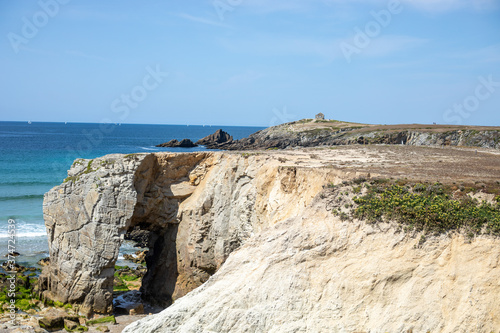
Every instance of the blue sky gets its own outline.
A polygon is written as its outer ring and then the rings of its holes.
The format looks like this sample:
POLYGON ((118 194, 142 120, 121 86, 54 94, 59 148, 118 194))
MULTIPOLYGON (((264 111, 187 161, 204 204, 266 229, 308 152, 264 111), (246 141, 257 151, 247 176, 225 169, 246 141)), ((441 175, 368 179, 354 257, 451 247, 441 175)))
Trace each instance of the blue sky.
POLYGON ((401 1, 349 0, 220 0, 202 1, 60 0, 18 1, 0 0, 0 90, 0 120, 101 122, 267 126, 293 120, 312 117, 321 111, 329 118, 356 122, 385 124, 408 123, 445 123, 500 126, 500 0, 405 0, 401 1))

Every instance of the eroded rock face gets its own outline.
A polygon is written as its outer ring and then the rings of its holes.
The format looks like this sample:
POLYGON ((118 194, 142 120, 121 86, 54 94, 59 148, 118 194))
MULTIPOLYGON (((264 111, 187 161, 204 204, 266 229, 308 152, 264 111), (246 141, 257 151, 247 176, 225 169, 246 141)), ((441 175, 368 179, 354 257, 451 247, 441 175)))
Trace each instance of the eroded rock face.
POLYGON ((44 217, 49 240, 50 263, 44 270, 39 281, 40 287, 45 297, 66 303, 74 303, 81 304, 81 311, 87 314, 96 313, 108 313, 112 311, 112 295, 114 267, 123 235, 129 226, 137 201, 137 194, 134 188, 134 173, 147 155, 134 155, 127 159, 120 155, 110 155, 96 160, 77 160, 68 172, 68 177, 63 184, 46 193, 44 200, 44 217))
MULTIPOLYGON (((124 332, 293 332, 297 331, 320 332, 403 332, 411 329, 415 332, 489 332, 500 326, 497 310, 500 306, 500 244, 498 240, 481 237, 471 242, 459 236, 435 238, 420 246, 417 238, 406 235, 389 224, 372 225, 357 221, 341 221, 331 214, 322 192, 323 185, 361 176, 369 178, 369 174, 352 167, 342 169, 325 166, 305 165, 312 156, 294 162, 259 153, 198 153, 184 154, 113 155, 91 161, 77 161, 69 173, 68 181, 46 194, 44 209, 51 251, 50 265, 43 272, 40 283, 45 296, 60 301, 79 304, 85 314, 110 312, 113 271, 123 233, 138 227, 149 232, 147 262, 148 270, 143 280, 142 293, 147 300, 169 307, 161 313, 133 324, 124 332)), ((497 173, 495 164, 488 173, 497 173)))
POLYGON ((326 181, 338 179, 339 173, 333 169, 318 171, 282 167, 280 162, 268 156, 216 153, 158 154, 145 155, 109 156, 91 161, 78 160, 70 171, 68 181, 46 193, 44 212, 49 236, 51 263, 44 271, 40 280, 40 289, 44 291, 44 296, 59 301, 80 304, 82 312, 88 315, 95 313, 108 313, 112 311, 112 290, 114 266, 124 234, 129 230, 143 229, 149 232, 147 262, 148 271, 143 280, 141 291, 146 300, 165 307, 202 284, 221 267, 231 252, 238 248, 256 232, 283 219, 294 215, 307 206, 326 181))
POLYGON ((390 224, 373 225, 362 222, 343 221, 327 212, 325 201, 318 196, 315 202, 297 216, 276 224, 248 239, 242 247, 231 254, 223 266, 205 284, 178 300, 170 307, 159 314, 147 317, 128 326, 124 332, 350 332, 496 332, 500 326, 498 311, 500 307, 500 240, 482 237, 470 242, 459 235, 436 238, 420 246, 417 239, 399 231, 390 224))
MULTIPOLYGON (((189 174, 206 155, 201 153, 193 154, 156 154, 110 155, 93 160, 77 160, 68 172, 68 177, 64 183, 48 192, 44 199, 44 217, 49 239, 50 263, 44 270, 39 281, 39 288, 47 298, 67 303, 79 304, 81 312, 89 316, 95 313, 112 313, 112 298, 114 266, 118 256, 120 246, 126 232, 136 226, 155 232, 155 237, 169 235, 170 230, 175 230, 179 221, 177 215, 179 204, 194 191, 195 185, 191 185, 189 174)), ((175 286, 176 261, 175 255, 164 264, 174 269, 169 271, 175 286)), ((160 244, 162 251, 167 248, 175 254, 175 235, 172 242, 160 244)), ((158 265, 152 265, 145 279, 158 274, 158 265)), ((169 299, 173 289, 166 295, 154 290, 155 297, 169 299)), ((146 296, 156 286, 150 283, 144 291, 146 296)), ((149 241, 154 249, 158 247, 155 239, 149 241)), ((154 256, 158 251, 152 250, 149 256, 154 256)))

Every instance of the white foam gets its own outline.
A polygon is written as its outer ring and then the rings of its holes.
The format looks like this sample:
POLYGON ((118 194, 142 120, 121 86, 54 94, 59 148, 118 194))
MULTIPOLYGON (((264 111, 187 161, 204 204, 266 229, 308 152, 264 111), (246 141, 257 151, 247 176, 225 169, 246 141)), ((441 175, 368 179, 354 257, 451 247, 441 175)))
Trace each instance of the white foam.
POLYGON ((9 230, 14 230, 15 237, 20 238, 34 238, 38 237, 47 236, 46 229, 44 224, 34 223, 27 223, 23 221, 16 221, 15 229, 10 229, 5 225, 0 228, 0 239, 5 238, 10 238, 9 230))
POLYGON ((140 149, 154 151, 152 150, 157 150, 159 149, 151 148, 143 147, 139 147, 140 149))
MULTIPOLYGON (((47 234, 44 230, 43 232, 16 232, 15 236, 18 238, 33 238, 38 237, 47 236, 47 234)), ((10 235, 2 232, 0 235, 0 238, 10 238, 10 235)))

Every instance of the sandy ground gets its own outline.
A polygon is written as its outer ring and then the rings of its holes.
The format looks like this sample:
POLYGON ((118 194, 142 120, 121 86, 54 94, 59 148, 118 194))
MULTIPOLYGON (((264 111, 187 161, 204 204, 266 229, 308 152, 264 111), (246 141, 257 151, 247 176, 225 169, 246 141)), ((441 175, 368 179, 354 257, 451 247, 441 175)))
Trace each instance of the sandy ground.
MULTIPOLYGON (((141 319, 147 316, 148 315, 123 315, 119 316, 115 316, 117 323, 116 325, 106 325, 109 329, 111 333, 119 333, 128 325, 133 322, 141 319)), ((97 332, 101 332, 96 329, 97 325, 96 327, 91 327, 88 332, 90 333, 97 332)), ((63 331, 59 331, 62 333, 62 332, 66 332, 64 329, 63 331)))
POLYGON ((372 177, 379 177, 408 179, 422 181, 439 181, 444 183, 475 182, 493 182, 500 181, 500 151, 493 149, 446 147, 403 146, 387 145, 371 145, 361 146, 342 146, 318 148, 295 149, 280 151, 264 151, 260 153, 271 154, 282 161, 284 165, 296 165, 300 167, 326 167, 370 173, 372 177))

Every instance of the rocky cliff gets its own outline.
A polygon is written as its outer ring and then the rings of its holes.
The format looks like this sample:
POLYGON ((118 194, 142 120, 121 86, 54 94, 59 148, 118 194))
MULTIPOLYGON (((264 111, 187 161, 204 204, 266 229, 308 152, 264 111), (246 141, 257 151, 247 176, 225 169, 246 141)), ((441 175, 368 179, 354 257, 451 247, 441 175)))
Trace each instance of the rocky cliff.
POLYGON ((331 120, 315 121, 311 119, 305 119, 268 128, 253 134, 243 139, 220 144, 214 148, 229 150, 248 150, 278 148, 282 149, 294 147, 307 147, 367 144, 387 144, 421 146, 465 146, 500 149, 500 127, 486 127, 439 125, 372 125, 352 123, 331 120))
POLYGON ((141 289, 144 299, 169 307, 161 313, 132 324, 125 332, 369 332, 401 332, 412 329, 416 332, 491 332, 500 326, 497 310, 500 306, 500 240, 490 236, 480 236, 472 241, 459 233, 432 237, 422 245, 417 234, 403 231, 394 222, 371 224, 357 220, 346 220, 333 213, 333 206, 349 205, 323 189, 326 184, 338 184, 361 176, 367 178, 402 174, 408 178, 449 181, 493 183, 500 175, 498 156, 493 152, 397 147, 346 148, 336 149, 257 153, 216 153, 112 155, 90 161, 76 160, 66 181, 45 195, 44 210, 50 246, 51 264, 43 272, 39 282, 45 297, 79 305, 82 313, 110 313, 114 265, 123 236, 129 230, 139 228, 151 231, 146 275, 141 289))
POLYGON ((296 214, 309 203, 322 186, 326 173, 335 178, 336 170, 303 173, 282 167, 269 156, 249 156, 215 153, 194 153, 190 154, 138 154, 123 156, 112 155, 92 160, 76 160, 64 183, 47 193, 44 200, 44 216, 48 233, 51 263, 39 278, 44 297, 66 303, 80 304, 80 311, 88 315, 95 313, 110 313, 112 309, 112 288, 114 268, 120 245, 126 232, 136 227, 152 231, 149 246, 150 250, 146 259, 148 270, 141 290, 146 300, 164 306, 204 283, 222 264, 233 250, 237 248, 256 231, 288 216, 296 214), (287 189, 287 180, 303 179, 300 195, 287 189), (306 181, 306 177, 317 180, 312 186, 306 181), (289 206, 290 200, 296 201, 297 205, 289 206))

